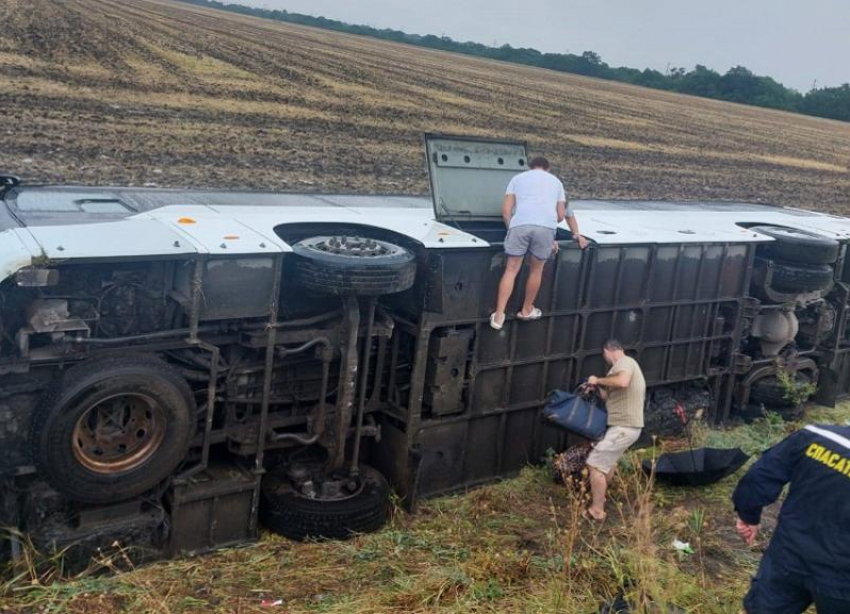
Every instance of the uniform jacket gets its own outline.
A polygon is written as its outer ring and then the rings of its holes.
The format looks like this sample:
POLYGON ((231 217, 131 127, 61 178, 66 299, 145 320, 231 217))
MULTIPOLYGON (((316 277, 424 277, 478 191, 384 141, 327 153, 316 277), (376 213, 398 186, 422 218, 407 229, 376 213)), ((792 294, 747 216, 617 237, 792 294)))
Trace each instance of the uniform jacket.
POLYGON ((786 484, 790 485, 768 553, 776 564, 789 573, 809 576, 825 590, 845 592, 850 590, 850 427, 829 425, 810 425, 796 432, 766 452, 751 468, 740 482, 733 495, 733 502, 740 519, 749 524, 760 524, 762 508, 777 500, 786 484))

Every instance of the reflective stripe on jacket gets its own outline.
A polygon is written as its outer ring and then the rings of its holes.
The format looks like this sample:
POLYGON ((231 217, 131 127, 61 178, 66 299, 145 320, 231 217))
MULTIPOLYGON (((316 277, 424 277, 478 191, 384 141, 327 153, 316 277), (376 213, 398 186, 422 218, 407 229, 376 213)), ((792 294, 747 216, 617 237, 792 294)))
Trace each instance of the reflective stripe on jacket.
POLYGON ((825 588, 849 590, 850 584, 850 427, 829 425, 812 425, 798 431, 764 453, 741 480, 733 494, 733 502, 740 519, 749 524, 760 524, 762 508, 777 500, 786 484, 790 485, 769 550, 774 560, 789 572, 810 576, 825 588))

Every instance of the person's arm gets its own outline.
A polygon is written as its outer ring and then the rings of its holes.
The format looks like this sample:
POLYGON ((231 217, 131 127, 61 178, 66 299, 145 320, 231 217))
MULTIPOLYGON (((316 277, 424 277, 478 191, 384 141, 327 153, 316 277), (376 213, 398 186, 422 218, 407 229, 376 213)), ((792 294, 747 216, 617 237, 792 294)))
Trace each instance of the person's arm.
POLYGON ((790 479, 796 464, 802 456, 801 446, 804 438, 802 431, 798 431, 767 451, 762 456, 748 471, 738 484, 732 496, 734 507, 738 516, 736 524, 737 532, 747 544, 752 544, 758 532, 763 508, 775 502, 790 479))
POLYGON ((601 386, 610 389, 623 388, 628 388, 632 377, 632 371, 624 369, 609 376, 603 377, 590 376, 588 379, 588 384, 592 386, 601 386))
POLYGON ((502 217, 506 228, 509 227, 515 206, 516 202, 516 196, 512 193, 507 193, 504 198, 502 208, 502 217))
MULTIPOLYGON (((585 249, 588 245, 587 239, 580 234, 578 224, 576 218, 565 201, 564 204, 564 215, 573 237, 578 243, 581 249, 585 249)), ((560 207, 559 210, 559 222, 564 218, 560 216, 560 207)), ((559 207, 563 203, 558 203, 559 207)))

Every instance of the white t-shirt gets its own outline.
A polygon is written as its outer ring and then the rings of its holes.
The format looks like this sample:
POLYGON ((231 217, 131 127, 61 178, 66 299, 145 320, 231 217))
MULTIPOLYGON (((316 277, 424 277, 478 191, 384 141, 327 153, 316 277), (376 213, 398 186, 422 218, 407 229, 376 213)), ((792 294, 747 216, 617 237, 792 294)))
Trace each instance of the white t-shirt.
MULTIPOLYGON (((506 190, 506 194, 514 194, 516 198, 516 204, 514 214, 510 221, 509 228, 525 225, 532 225, 555 229, 558 225, 557 214, 557 202, 566 202, 564 186, 559 179, 547 171, 540 169, 533 169, 515 175, 510 181, 506 190)), ((567 215, 572 216, 571 212, 567 210, 567 215)))

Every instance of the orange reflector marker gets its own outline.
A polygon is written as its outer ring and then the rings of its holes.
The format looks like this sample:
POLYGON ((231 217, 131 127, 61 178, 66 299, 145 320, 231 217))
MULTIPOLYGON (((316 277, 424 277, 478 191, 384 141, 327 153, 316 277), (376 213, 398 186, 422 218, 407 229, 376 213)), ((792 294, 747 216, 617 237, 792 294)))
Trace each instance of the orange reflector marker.
POLYGON ((228 240, 235 240, 239 239, 239 236, 237 235, 225 235, 223 238, 223 239, 228 240))
POLYGON ((198 223, 194 219, 187 217, 182 217, 177 220, 177 223, 182 224, 194 224, 198 223))

